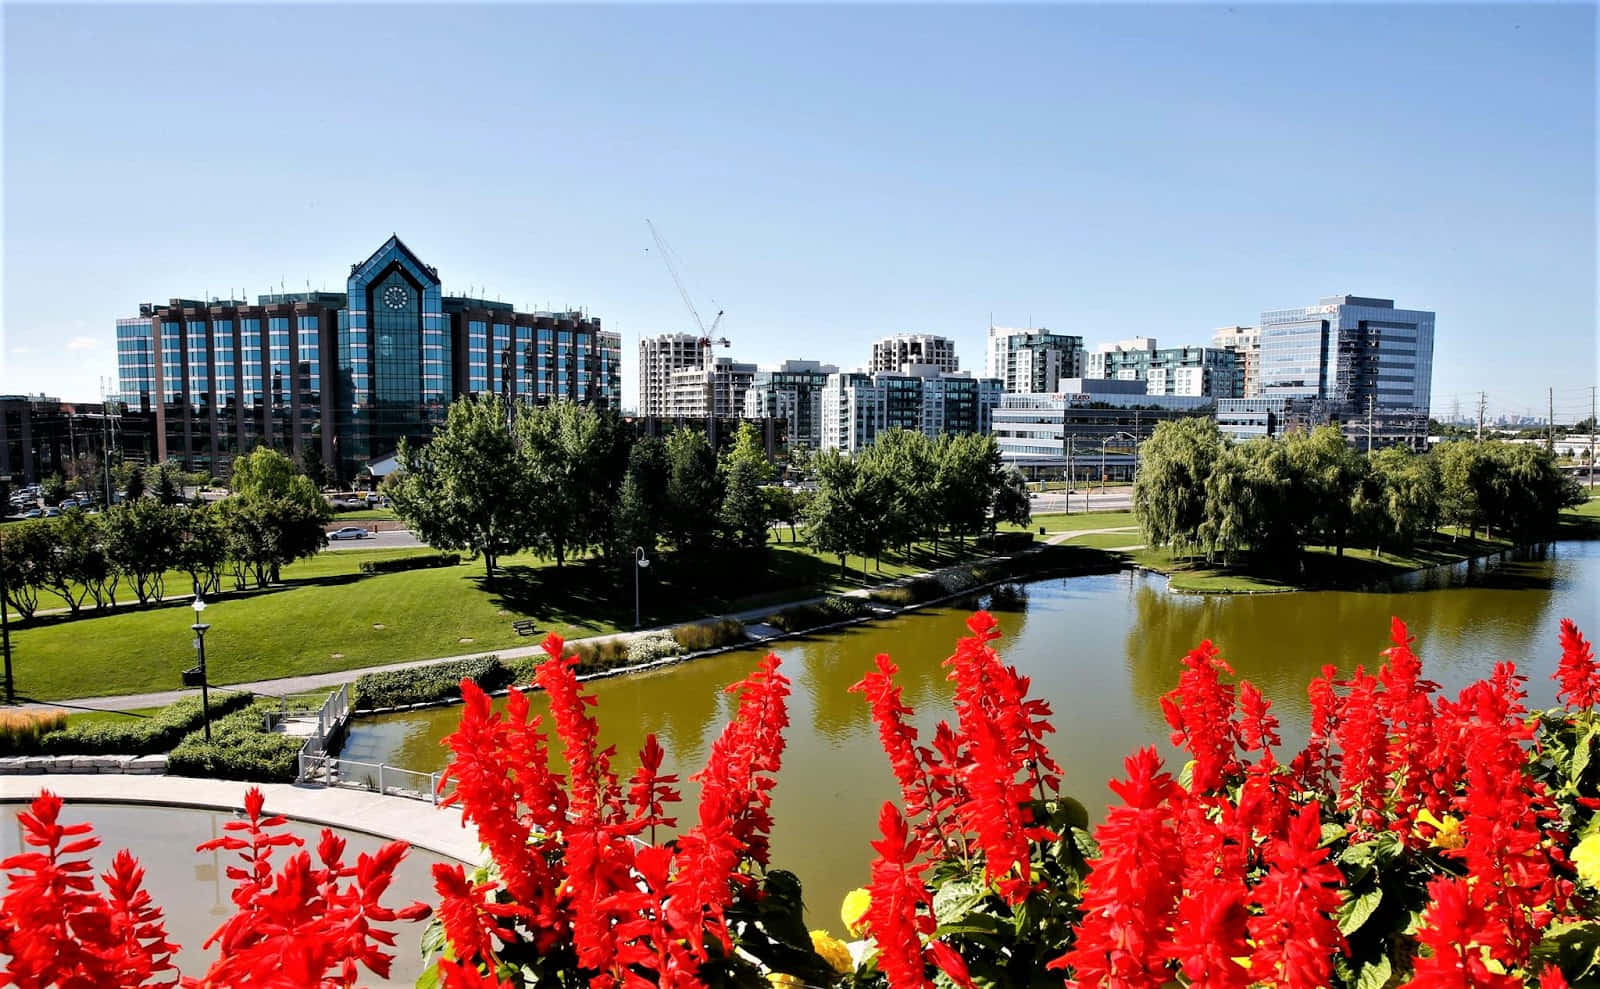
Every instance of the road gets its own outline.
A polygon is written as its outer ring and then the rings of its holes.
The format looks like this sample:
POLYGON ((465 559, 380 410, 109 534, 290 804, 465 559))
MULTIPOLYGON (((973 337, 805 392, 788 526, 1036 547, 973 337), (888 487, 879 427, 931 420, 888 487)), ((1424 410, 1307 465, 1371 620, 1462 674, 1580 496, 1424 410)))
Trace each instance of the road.
MULTIPOLYGON (((1076 490, 1071 494, 1070 512, 1127 510, 1131 508, 1131 493, 1127 489, 1102 494, 1076 490)), ((1066 496, 1058 491, 1041 494, 1037 493, 1031 494, 1031 509, 1034 514, 1055 514, 1067 511, 1066 496)))
POLYGON ((425 545, 408 530, 383 531, 362 539, 329 540, 328 549, 333 551, 366 549, 415 548, 425 545))

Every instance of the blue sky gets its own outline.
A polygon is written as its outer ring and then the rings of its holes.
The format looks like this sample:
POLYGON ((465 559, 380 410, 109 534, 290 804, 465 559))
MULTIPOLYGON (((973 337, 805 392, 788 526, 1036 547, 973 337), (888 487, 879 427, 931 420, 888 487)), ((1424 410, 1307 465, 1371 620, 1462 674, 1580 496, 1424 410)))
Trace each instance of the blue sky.
POLYGON ((286 284, 341 289, 348 269, 396 231, 457 291, 476 285, 519 305, 584 306, 624 333, 625 403, 631 403, 638 336, 687 328, 688 318, 643 222, 650 216, 668 237, 703 316, 723 307, 734 357, 766 363, 793 356, 859 366, 874 336, 903 329, 953 335, 964 366, 980 370, 986 325, 1044 325, 1098 342, 1146 334, 1166 345, 1205 342, 1213 328, 1347 291, 1438 311, 1434 405, 1442 413, 1488 392, 1491 412, 1539 412, 1553 386, 1559 415, 1583 407, 1596 377, 1595 7, 1237 5, 959 6, 6 6, 4 10, 4 333, 0 388, 90 399, 114 368, 114 320, 147 301, 286 284))

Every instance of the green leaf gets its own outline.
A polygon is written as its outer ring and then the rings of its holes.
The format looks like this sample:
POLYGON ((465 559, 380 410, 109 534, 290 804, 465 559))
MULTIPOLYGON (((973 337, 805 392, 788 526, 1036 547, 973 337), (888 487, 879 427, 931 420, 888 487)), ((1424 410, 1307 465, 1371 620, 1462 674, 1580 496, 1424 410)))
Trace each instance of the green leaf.
POLYGON ((1392 966, 1388 957, 1384 954, 1374 961, 1370 961, 1364 964, 1354 985, 1353 989, 1382 989, 1388 982, 1392 974, 1392 966))
POLYGON ((940 884, 933 897, 933 912, 935 917, 941 924, 955 922, 964 918, 983 902, 987 896, 987 890, 971 880, 953 880, 940 884))
POLYGON ((1590 758, 1592 742, 1595 730, 1592 726, 1581 735, 1574 749, 1569 774, 1571 779, 1576 780, 1581 779, 1587 767, 1590 758))
POLYGON ((1009 937, 1013 933, 1002 919, 993 915, 977 913, 968 913, 957 921, 947 924, 940 924, 935 933, 935 938, 955 934, 993 935, 1009 937))
POLYGON ((438 989, 440 982, 438 965, 430 965, 417 977, 415 984, 415 989, 438 989))
POLYGON ((1381 888, 1374 888, 1355 897, 1346 899, 1338 910, 1339 931, 1347 937, 1361 928, 1380 904, 1383 895, 1381 888))

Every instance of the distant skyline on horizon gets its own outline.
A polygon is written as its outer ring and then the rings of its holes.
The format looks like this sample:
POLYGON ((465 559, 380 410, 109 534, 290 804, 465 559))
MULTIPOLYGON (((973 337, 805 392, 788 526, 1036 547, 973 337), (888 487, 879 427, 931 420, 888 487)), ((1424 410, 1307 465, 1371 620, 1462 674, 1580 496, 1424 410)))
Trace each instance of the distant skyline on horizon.
POLYGON ((1596 11, 1593 5, 1191 5, 767 7, 9 6, 0 11, 5 59, 5 266, 0 391, 93 400, 116 369, 114 323, 148 301, 310 288, 343 291, 347 270, 395 232, 457 293, 473 287, 523 308, 585 308, 623 335, 623 407, 635 405, 639 337, 694 329, 644 221, 662 229, 703 319, 725 308, 726 355, 766 366, 791 358, 864 366, 872 340, 899 331, 953 337, 963 368, 982 374, 987 326, 1043 326, 1096 344, 1147 335, 1165 346, 1209 344, 1211 331, 1340 294, 1375 296, 1438 313, 1432 411, 1470 415, 1485 392, 1490 415, 1544 415, 1553 387, 1558 422, 1585 418, 1596 378, 1596 11))

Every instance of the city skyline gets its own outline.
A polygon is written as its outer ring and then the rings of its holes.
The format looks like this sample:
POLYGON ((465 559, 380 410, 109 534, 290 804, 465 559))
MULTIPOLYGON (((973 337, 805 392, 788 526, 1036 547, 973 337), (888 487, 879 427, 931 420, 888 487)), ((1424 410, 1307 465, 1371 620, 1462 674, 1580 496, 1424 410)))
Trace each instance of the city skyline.
POLYGON ((286 29, 294 17, 276 8, 8 7, 5 36, 10 130, 5 154, 8 195, 5 316, 0 391, 89 400, 115 371, 115 319, 167 298, 340 287, 350 260, 394 231, 448 272, 446 291, 480 290, 527 309, 589 308, 623 335, 623 406, 634 406, 639 337, 693 329, 643 221, 649 215, 670 241, 702 317, 724 308, 733 358, 770 366, 790 357, 865 367, 873 340, 901 331, 952 337, 963 369, 982 374, 987 325, 1041 326, 1097 344, 1143 334, 1170 346, 1207 346, 1212 330, 1337 293, 1375 295, 1439 314, 1432 410, 1473 414, 1484 391, 1491 415, 1542 415, 1554 386, 1557 419, 1573 418, 1595 378, 1593 8, 1551 7, 1389 8, 1145 7, 784 9, 514 8, 462 12, 422 19, 330 9, 273 76, 232 73, 229 41, 286 29), (181 67, 125 56, 172 34, 178 24, 193 54, 181 67), (1290 72, 1306 37, 1346 68, 1335 80, 1290 72), (949 79, 932 68, 970 51, 986 65, 982 78, 949 79), (365 128, 414 134, 398 147, 336 138, 365 128), (539 72, 511 61, 518 38, 539 38, 539 72), (1186 75, 1167 63, 1183 50, 1202 55, 1186 75), (372 45, 340 46, 359 23, 372 45), (443 71, 431 76, 408 69, 432 58, 443 71))

